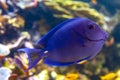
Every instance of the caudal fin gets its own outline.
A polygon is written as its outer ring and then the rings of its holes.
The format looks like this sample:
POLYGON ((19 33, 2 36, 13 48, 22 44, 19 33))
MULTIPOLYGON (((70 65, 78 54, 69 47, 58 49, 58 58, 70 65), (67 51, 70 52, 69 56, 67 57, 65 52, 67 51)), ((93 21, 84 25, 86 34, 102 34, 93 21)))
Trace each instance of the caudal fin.
POLYGON ((43 58, 43 54, 41 49, 35 49, 25 48, 21 48, 23 49, 18 49, 18 52, 25 52, 26 53, 28 57, 29 63, 28 69, 26 71, 34 67, 40 60, 41 59, 43 58))

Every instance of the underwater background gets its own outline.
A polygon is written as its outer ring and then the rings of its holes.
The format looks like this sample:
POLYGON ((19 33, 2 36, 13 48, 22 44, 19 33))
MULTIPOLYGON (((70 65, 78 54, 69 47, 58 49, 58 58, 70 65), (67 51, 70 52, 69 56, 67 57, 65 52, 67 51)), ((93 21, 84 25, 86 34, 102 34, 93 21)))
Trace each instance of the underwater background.
POLYGON ((120 0, 111 0, 113 1, 107 0, 0 0, 0 80, 120 80, 120 0), (27 57, 24 53, 19 53, 16 51, 20 48, 24 48, 25 47, 30 48, 34 48, 35 46, 35 42, 40 38, 43 36, 50 30, 63 21, 75 17, 86 17, 94 21, 100 25, 103 29, 109 33, 109 36, 102 49, 94 58, 81 65, 80 64, 76 64, 68 66, 63 67, 53 66, 49 66, 41 62, 38 63, 35 67, 30 70, 26 72, 23 71, 26 70, 28 66, 28 62, 27 57))

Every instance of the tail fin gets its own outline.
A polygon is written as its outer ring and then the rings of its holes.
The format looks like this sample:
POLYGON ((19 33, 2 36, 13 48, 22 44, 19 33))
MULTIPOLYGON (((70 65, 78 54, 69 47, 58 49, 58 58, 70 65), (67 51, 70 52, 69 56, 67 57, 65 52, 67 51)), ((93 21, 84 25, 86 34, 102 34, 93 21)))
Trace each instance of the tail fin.
POLYGON ((18 52, 25 52, 26 53, 28 57, 29 63, 28 69, 26 71, 32 68, 43 58, 43 54, 41 49, 35 49, 25 48, 21 48, 23 49, 18 49, 18 52))

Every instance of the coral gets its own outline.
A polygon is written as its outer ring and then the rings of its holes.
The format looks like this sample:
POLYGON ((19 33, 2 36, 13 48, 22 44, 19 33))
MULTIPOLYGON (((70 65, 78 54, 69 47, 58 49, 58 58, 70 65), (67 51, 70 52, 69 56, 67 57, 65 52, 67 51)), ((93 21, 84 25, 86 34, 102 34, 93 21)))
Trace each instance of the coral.
POLYGON ((22 17, 18 16, 14 17, 7 16, 5 15, 1 15, 0 18, 0 39, 3 44, 3 41, 7 41, 7 42, 13 39, 18 38, 19 34, 18 35, 19 30, 23 28, 24 24, 24 19, 23 21, 22 17))
POLYGON ((18 15, 13 18, 8 19, 8 24, 12 25, 13 27, 20 28, 24 27, 25 22, 23 18, 20 16, 18 15))
POLYGON ((49 1, 45 2, 45 3, 52 12, 54 16, 54 17, 59 18, 65 18, 66 19, 76 17, 87 17, 97 22, 98 24, 103 25, 105 20, 104 19, 103 15, 96 11, 95 9, 91 8, 89 4, 81 1, 73 1, 69 0, 63 1, 57 0, 53 1, 55 0, 51 1, 49 1))
POLYGON ((111 72, 103 76, 100 76, 100 80, 120 80, 120 70, 115 71, 117 72, 111 72))
POLYGON ((9 75, 13 72, 11 70, 5 67, 0 67, 0 76, 1 80, 9 80, 7 79, 11 76, 9 75))
POLYGON ((0 44, 0 56, 5 56, 9 54, 10 52, 9 47, 2 44, 0 44))

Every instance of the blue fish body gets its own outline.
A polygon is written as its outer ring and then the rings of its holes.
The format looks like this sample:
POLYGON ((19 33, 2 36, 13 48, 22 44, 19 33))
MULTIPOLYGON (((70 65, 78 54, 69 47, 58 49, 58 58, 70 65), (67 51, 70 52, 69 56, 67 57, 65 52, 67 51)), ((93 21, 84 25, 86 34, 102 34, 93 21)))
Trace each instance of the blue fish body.
POLYGON ((25 48, 17 50, 19 51, 23 51, 26 53, 27 53, 29 61, 29 69, 35 66, 35 64, 37 64, 39 60, 43 59, 44 63, 48 64, 49 65, 64 66, 77 63, 82 61, 84 60, 88 60, 92 58, 101 50, 104 43, 108 35, 104 30, 102 30, 100 26, 93 21, 89 19, 85 18, 74 18, 65 21, 58 25, 50 31, 44 36, 39 40, 37 41, 36 45, 39 46, 39 49, 33 49, 25 48))

